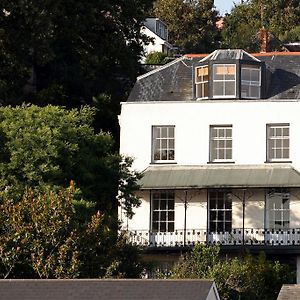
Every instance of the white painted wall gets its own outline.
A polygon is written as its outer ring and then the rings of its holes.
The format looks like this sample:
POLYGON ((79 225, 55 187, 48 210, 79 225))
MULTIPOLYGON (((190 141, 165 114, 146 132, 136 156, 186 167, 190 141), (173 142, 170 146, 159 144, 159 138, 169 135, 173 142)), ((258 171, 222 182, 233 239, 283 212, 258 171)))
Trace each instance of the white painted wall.
MULTIPOLYGON (((299 115, 300 107, 300 101, 196 101, 194 102, 177 102, 123 103, 119 120, 121 129, 120 136, 120 153, 131 156, 135 159, 133 168, 141 171, 147 168, 151 162, 151 129, 153 125, 175 125, 175 160, 178 165, 206 165, 209 159, 209 125, 231 124, 233 128, 233 161, 238 165, 265 164, 266 156, 266 124, 273 123, 290 123, 290 158, 292 166, 300 171, 300 119, 299 115)), ((193 191, 189 196, 187 214, 187 229, 205 229, 207 225, 207 196, 206 191, 193 191)), ((264 228, 264 204, 265 198, 263 189, 251 190, 251 195, 247 195, 245 214, 245 228, 264 228)), ((134 219, 128 221, 124 219, 123 226, 129 229, 149 230, 150 220, 150 191, 139 192, 142 198, 142 206, 135 211, 134 219)), ((300 190, 292 189, 291 193, 290 210, 290 227, 300 227, 300 190)), ((175 210, 175 229, 184 229, 184 206, 183 202, 184 196, 183 192, 176 191, 175 210)), ((233 228, 242 228, 242 209, 241 194, 233 197, 233 228)))
POLYGON ((148 37, 152 39, 152 41, 147 45, 143 44, 144 54, 144 56, 142 62, 144 62, 145 58, 146 55, 152 52, 162 52, 168 54, 169 52, 172 48, 171 44, 170 44, 166 41, 160 37, 152 31, 146 27, 143 27, 141 31, 144 34, 148 37))
POLYGON ((122 109, 120 117, 121 134, 120 141, 120 153, 135 157, 134 168, 142 170, 148 167, 151 162, 151 129, 153 125, 175 125, 175 160, 178 165, 206 165, 209 159, 209 125, 230 124, 233 128, 233 161, 237 164, 264 164, 266 159, 266 123, 290 123, 290 160, 296 169, 300 170, 300 119, 299 115, 300 109, 300 101, 217 101, 169 102, 129 103, 122 103, 122 109))

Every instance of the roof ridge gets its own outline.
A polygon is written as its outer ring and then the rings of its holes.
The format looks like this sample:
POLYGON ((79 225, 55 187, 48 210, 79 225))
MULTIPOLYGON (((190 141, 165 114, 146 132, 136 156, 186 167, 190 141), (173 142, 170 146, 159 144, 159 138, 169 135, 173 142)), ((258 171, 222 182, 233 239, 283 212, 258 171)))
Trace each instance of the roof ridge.
MULTIPOLYGON (((255 57, 256 56, 271 56, 275 55, 280 56, 296 56, 300 55, 300 52, 278 52, 274 51, 276 52, 257 53, 252 53, 246 52, 246 53, 251 55, 255 57)), ((203 58, 207 56, 212 54, 214 52, 207 54, 200 53, 198 54, 193 53, 191 54, 185 54, 184 56, 188 58, 195 58, 200 57, 198 58, 203 58)))

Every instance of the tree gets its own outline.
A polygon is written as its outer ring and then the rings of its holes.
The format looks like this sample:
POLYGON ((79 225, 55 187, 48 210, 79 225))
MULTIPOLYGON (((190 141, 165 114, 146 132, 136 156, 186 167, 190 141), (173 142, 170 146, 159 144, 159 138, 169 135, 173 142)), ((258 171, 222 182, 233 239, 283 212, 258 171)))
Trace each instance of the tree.
POLYGON ((146 54, 145 63, 148 64, 162 64, 162 65, 166 63, 167 62, 166 57, 167 59, 167 54, 160 52, 152 52, 147 55, 146 54))
POLYGON ((73 204, 75 190, 73 185, 66 189, 61 189, 57 192, 51 192, 41 193, 37 190, 27 189, 19 201, 15 201, 5 196, 0 207, 0 277, 5 278, 55 278, 102 277, 136 277, 140 274, 141 266, 138 262, 137 250, 129 245, 124 244, 124 238, 111 229, 109 217, 98 212, 88 217, 85 223, 78 222, 78 212, 73 204), (127 259, 131 259, 129 268, 127 259))
POLYGON ((262 253, 257 257, 247 254, 239 258, 221 258, 219 254, 219 247, 215 246, 206 246, 197 244, 191 252, 186 255, 174 266, 166 277, 176 278, 197 278, 214 279, 222 299, 276 299, 279 291, 283 283, 292 283, 293 277, 286 265, 283 265, 278 262, 273 263, 267 260, 265 255, 262 253))
POLYGON ((269 1, 259 0, 249 0, 247 1, 235 6, 231 13, 226 16, 224 20, 224 27, 222 31, 223 43, 223 47, 228 48, 241 48, 247 51, 259 51, 260 47, 259 35, 258 33, 260 28, 265 27, 271 34, 270 49, 268 50, 280 49, 283 43, 293 42, 299 40, 300 36, 300 12, 299 1, 295 0, 283 1, 273 0, 269 1))
MULTIPOLYGON (((40 2, 29 0, 20 0, 16 1, 2 0, 0 6, 0 104, 20 104, 24 101, 41 105, 53 104, 66 106, 70 108, 79 107, 84 104, 94 105, 93 98, 105 94, 112 99, 112 104, 108 107, 113 109, 113 118, 109 124, 102 124, 101 119, 97 118, 98 128, 116 130, 117 116, 120 100, 124 99, 125 92, 135 78, 138 71, 138 61, 141 56, 142 50, 141 40, 145 37, 139 32, 146 13, 153 0, 131 0, 125 1, 92 0, 87 3, 74 0, 49 0, 40 2)), ((102 110, 109 109, 104 106, 102 110)))
POLYGON ((129 169, 132 160, 125 158, 124 159, 114 152, 113 141, 111 135, 103 132, 95 133, 92 127, 94 110, 88 107, 83 107, 79 110, 70 110, 50 105, 42 108, 32 105, 24 105, 15 107, 0 107, 0 142, 1 146, 0 153, 0 195, 9 195, 14 199, 20 198, 27 187, 37 187, 41 190, 53 190, 57 187, 67 187, 71 180, 75 181, 78 201, 82 199, 96 204, 96 208, 103 212, 115 213, 119 204, 116 198, 119 184, 125 199, 122 203, 126 203, 124 208, 130 215, 132 206, 139 206, 139 201, 132 192, 137 188, 136 182, 139 174, 129 169))
POLYGON ((164 21, 168 26, 170 43, 178 46, 183 53, 207 53, 217 48, 217 37, 218 33, 216 28, 217 12, 214 8, 213 1, 209 0, 181 1, 183 0, 156 0, 154 3, 154 15, 164 21))

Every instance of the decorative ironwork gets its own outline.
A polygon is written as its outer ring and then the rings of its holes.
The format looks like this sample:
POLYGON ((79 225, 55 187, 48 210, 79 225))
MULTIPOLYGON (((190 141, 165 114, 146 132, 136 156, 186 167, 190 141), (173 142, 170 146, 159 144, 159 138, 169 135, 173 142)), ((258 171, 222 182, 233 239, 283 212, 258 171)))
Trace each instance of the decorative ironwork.
POLYGON ((203 244, 226 245, 260 245, 279 246, 300 245, 300 229, 290 229, 286 230, 246 228, 244 230, 240 228, 236 228, 229 232, 209 232, 204 229, 188 229, 176 230, 173 232, 154 232, 143 230, 128 231, 127 234, 129 242, 135 245, 146 247, 174 247, 193 246, 198 243, 203 244))

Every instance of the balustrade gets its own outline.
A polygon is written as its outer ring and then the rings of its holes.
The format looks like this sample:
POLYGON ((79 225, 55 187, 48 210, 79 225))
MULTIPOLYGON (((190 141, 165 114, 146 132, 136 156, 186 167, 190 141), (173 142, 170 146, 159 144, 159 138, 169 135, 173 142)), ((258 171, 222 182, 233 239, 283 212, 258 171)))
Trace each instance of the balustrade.
POLYGON ((210 232, 203 229, 198 229, 176 230, 173 232, 153 232, 145 230, 135 230, 126 232, 128 239, 132 244, 144 247, 175 247, 192 246, 198 243, 204 244, 227 245, 266 245, 275 246, 300 245, 300 229, 279 230, 271 229, 248 229, 244 229, 244 235, 242 229, 234 229, 229 232, 210 232))

